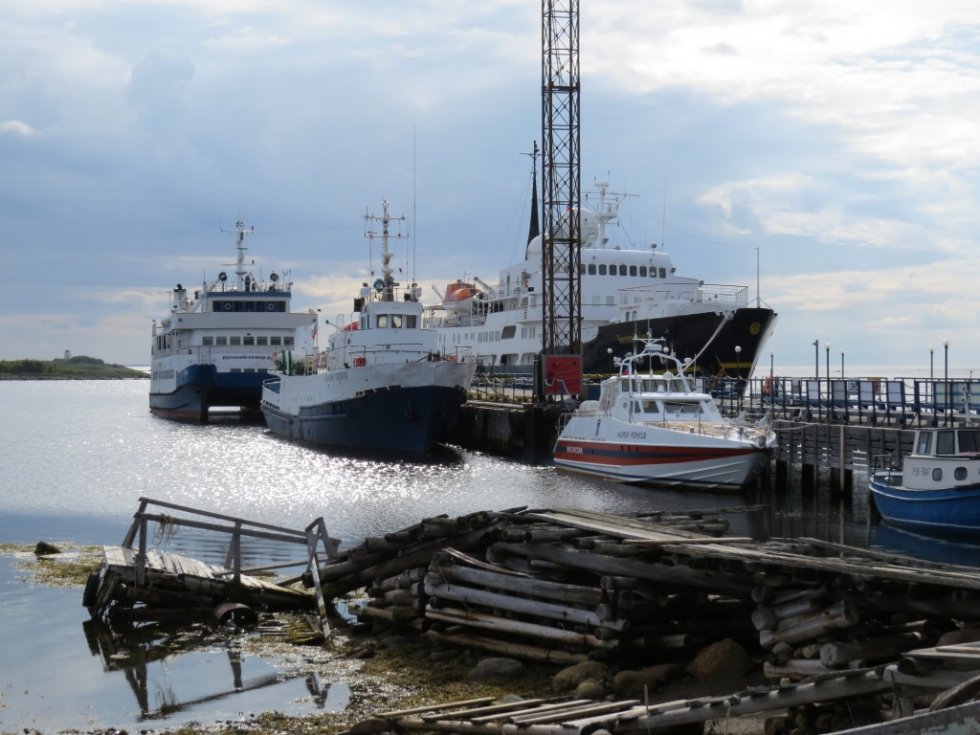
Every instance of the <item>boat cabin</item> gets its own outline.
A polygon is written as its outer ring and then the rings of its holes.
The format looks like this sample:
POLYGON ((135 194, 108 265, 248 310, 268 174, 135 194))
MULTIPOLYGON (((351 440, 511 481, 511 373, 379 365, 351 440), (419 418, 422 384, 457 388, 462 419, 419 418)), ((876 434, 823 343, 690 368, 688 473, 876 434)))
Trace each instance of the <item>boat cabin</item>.
POLYGON ((977 455, 980 451, 980 428, 964 428, 960 429, 924 429, 916 431, 914 450, 913 454, 931 456, 950 456, 977 455))
POLYGON ((933 429, 916 430, 912 452, 903 459, 901 475, 890 473, 888 483, 914 490, 958 489, 980 485, 980 428, 951 428, 933 429))

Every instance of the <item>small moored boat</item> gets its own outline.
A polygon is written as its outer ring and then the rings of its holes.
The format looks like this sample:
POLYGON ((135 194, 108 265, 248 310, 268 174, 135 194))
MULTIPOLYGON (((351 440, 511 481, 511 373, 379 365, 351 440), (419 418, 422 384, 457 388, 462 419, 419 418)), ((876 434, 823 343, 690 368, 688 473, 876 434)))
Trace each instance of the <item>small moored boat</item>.
POLYGON ((929 428, 916 430, 912 452, 902 458, 901 469, 884 468, 873 471, 869 484, 876 508, 883 518, 894 525, 917 530, 959 534, 980 534, 980 428, 929 428))
POLYGON ((775 436, 765 419, 755 424, 723 418, 711 395, 694 390, 684 369, 687 365, 672 353, 666 353, 662 340, 643 340, 643 350, 614 360, 620 374, 602 381, 599 400, 584 401, 575 411, 561 431, 554 450, 554 463, 562 468, 627 482, 724 490, 736 490, 742 487, 764 466, 768 450, 775 446, 775 436))

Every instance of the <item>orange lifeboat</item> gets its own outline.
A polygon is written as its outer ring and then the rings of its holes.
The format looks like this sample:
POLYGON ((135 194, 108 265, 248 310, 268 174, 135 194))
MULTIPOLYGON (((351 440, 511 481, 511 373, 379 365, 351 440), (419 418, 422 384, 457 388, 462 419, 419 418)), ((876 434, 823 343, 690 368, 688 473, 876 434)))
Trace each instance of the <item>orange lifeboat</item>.
POLYGON ((474 299, 479 299, 482 295, 482 291, 473 283, 465 282, 460 279, 455 282, 447 285, 443 299, 444 307, 448 310, 457 312, 462 311, 471 311, 474 299))

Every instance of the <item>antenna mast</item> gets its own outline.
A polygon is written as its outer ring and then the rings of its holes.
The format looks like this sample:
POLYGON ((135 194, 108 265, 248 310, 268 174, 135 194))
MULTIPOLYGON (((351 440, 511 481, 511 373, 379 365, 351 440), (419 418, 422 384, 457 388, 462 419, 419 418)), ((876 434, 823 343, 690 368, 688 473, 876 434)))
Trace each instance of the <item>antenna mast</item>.
MULTIPOLYGON (((542 265, 544 388, 556 377, 548 365, 549 357, 561 355, 578 358, 578 381, 581 377, 581 322, 580 267, 581 258, 580 213, 581 192, 580 163, 579 0, 542 0, 542 177, 543 221, 542 265)), ((564 377, 574 371, 574 361, 562 360, 564 377)), ((550 392, 567 392, 554 387, 550 392)))

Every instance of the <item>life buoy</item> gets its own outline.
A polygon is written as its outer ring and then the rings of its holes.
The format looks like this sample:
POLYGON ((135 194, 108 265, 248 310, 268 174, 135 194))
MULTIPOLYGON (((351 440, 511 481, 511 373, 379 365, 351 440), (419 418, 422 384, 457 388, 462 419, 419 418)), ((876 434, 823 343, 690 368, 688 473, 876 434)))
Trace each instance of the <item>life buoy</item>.
POLYGON ((227 311, 231 310, 232 306, 230 302, 225 302, 224 307, 223 307, 225 311, 227 311))
POLYGON ((275 304, 271 302, 267 304, 267 310, 271 312, 276 310, 275 304))

